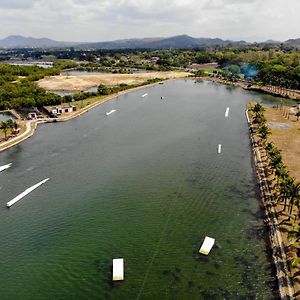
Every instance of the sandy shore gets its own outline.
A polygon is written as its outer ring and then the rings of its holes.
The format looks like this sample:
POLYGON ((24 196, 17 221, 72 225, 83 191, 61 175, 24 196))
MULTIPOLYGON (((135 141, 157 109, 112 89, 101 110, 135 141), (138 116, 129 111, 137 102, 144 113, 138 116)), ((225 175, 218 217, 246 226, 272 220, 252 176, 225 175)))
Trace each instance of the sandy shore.
POLYGON ((169 72, 151 72, 128 74, 111 74, 111 73, 95 75, 85 75, 71 76, 63 75, 47 77, 39 81, 38 80, 38 85, 43 88, 49 91, 82 91, 92 87, 98 86, 99 84, 103 84, 107 86, 114 86, 118 85, 122 83, 129 84, 136 84, 144 82, 150 79, 160 78, 167 79, 173 79, 186 77, 192 74, 185 72, 179 72, 171 71, 169 72))

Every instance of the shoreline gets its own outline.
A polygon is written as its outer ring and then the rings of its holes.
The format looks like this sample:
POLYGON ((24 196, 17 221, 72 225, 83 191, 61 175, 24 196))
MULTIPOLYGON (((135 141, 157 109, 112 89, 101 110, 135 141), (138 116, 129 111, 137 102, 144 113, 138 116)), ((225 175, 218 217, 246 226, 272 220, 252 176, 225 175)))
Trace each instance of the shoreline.
POLYGON ((250 85, 249 87, 249 84, 238 80, 234 82, 235 81, 230 81, 214 77, 210 77, 206 76, 207 77, 198 77, 198 79, 200 79, 226 85, 231 85, 242 88, 242 89, 247 90, 259 92, 271 95, 276 97, 280 97, 293 100, 296 101, 300 101, 300 91, 289 90, 284 88, 264 85, 265 86, 250 85))
POLYGON ((273 262, 276 272, 276 276, 278 284, 280 299, 294 299, 294 295, 298 292, 295 288, 291 271, 288 264, 287 252, 285 251, 286 245, 284 238, 282 237, 281 230, 277 216, 277 209, 272 200, 273 198, 273 191, 269 184, 268 177, 266 174, 265 166, 262 159, 263 155, 260 148, 258 140, 253 130, 251 121, 248 114, 248 108, 246 114, 253 156, 260 193, 261 200, 265 213, 265 218, 264 222, 269 229, 269 241, 271 248, 273 262))
MULTIPOLYGON (((74 118, 78 117, 92 109, 100 105, 105 102, 133 91, 157 85, 161 83, 165 83, 169 81, 176 79, 170 78, 157 82, 153 83, 135 87, 120 92, 105 96, 104 98, 100 99, 94 103, 90 104, 79 110, 59 118, 48 118, 33 120, 29 120, 25 123, 26 129, 23 133, 16 137, 12 138, 7 141, 0 143, 0 153, 22 142, 31 137, 34 133, 36 129, 39 124, 59 122, 63 122, 68 121, 74 118)), ((178 79, 185 79, 184 78, 175 78, 178 79)))

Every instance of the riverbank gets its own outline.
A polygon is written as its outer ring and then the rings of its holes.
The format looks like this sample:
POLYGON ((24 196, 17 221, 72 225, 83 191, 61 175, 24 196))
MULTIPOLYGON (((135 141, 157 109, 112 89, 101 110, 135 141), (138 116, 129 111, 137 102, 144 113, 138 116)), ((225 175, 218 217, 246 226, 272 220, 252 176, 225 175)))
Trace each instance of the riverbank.
MULTIPOLYGON (((266 213, 265 222, 268 225, 270 233, 270 244, 280 292, 281 299, 294 299, 294 297, 299 296, 300 288, 297 278, 299 272, 299 268, 290 264, 293 258, 297 257, 297 249, 292 244, 289 234, 293 228, 293 222, 285 211, 282 202, 278 202, 278 195, 276 187, 276 180, 269 166, 269 160, 265 149, 262 145, 261 140, 255 132, 250 113, 250 118, 247 111, 247 116, 249 127, 252 146, 256 168, 258 181, 263 205, 266 213)), ((250 104, 247 108, 251 108, 250 104)))
POLYGON ((250 85, 249 83, 239 80, 235 81, 231 81, 215 77, 211 77, 207 76, 205 77, 201 77, 201 79, 210 81, 222 84, 231 85, 243 88, 243 89, 266 93, 275 96, 277 96, 294 100, 299 101, 300 101, 300 91, 291 90, 283 88, 272 86, 266 86, 250 85))
MULTIPOLYGON (((73 112, 64 114, 64 115, 57 118, 46 118, 35 120, 31 120, 26 122, 22 121, 22 125, 24 128, 18 136, 11 138, 7 141, 0 143, 0 152, 4 151, 16 145, 29 138, 34 134, 35 130, 39 124, 57 122, 62 122, 70 120, 79 116, 85 113, 99 105, 103 103, 112 99, 130 92, 163 83, 174 79, 166 79, 166 80, 145 85, 142 85, 116 93, 105 96, 100 96, 93 98, 95 101, 73 112)), ((84 100, 87 101, 91 101, 91 98, 84 100)))

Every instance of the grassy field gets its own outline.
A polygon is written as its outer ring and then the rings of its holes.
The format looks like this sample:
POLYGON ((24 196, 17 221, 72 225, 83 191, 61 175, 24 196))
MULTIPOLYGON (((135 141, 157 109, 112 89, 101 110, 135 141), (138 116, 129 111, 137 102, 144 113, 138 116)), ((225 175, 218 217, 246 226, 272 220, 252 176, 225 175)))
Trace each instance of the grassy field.
POLYGON ((109 86, 114 86, 118 85, 122 83, 129 84, 136 84, 144 82, 150 79, 161 78, 169 79, 174 78, 181 78, 186 77, 191 74, 187 72, 180 72, 170 71, 168 72, 152 72, 129 74, 107 74, 87 75, 69 76, 63 75, 47 77, 39 81, 38 85, 43 88, 50 91, 82 91, 92 87, 98 86, 99 84, 103 84, 109 86))
POLYGON ((300 181, 300 120, 298 121, 295 115, 295 111, 289 107, 283 107, 281 108, 267 108, 264 114, 267 120, 269 128, 270 128, 272 133, 268 139, 268 140, 273 142, 276 147, 282 151, 283 162, 284 162, 293 177, 300 181))

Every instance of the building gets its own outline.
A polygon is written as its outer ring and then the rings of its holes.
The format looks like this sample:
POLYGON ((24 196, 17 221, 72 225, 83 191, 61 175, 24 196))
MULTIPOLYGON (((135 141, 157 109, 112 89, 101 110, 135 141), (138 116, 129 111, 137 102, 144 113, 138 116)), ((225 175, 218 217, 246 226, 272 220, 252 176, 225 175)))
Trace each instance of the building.
POLYGON ((62 114, 67 113, 73 112, 76 111, 76 107, 74 106, 64 106, 60 107, 52 107, 49 112, 48 108, 47 110, 52 117, 56 117, 62 114))

